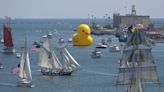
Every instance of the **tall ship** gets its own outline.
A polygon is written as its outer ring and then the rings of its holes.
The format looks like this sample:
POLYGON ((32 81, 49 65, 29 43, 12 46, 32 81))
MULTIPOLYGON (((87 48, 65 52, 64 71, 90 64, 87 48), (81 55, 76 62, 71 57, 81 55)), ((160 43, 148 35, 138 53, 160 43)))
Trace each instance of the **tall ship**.
POLYGON ((9 25, 5 24, 3 26, 3 33, 4 47, 3 52, 10 53, 14 53, 15 51, 12 37, 11 28, 9 25))
POLYGON ((77 62, 72 56, 67 49, 66 46, 62 46, 59 50, 60 57, 57 57, 56 53, 58 52, 56 51, 55 51, 51 48, 50 43, 50 38, 48 37, 46 37, 43 42, 42 47, 40 48, 38 61, 38 65, 39 65, 41 69, 41 73, 44 75, 54 76, 55 75, 61 75, 59 76, 66 75, 71 75, 73 71, 74 71, 79 67, 81 66, 77 63, 77 62))
POLYGON ((126 43, 124 49, 122 53, 122 57, 120 60, 120 65, 118 75, 116 82, 116 85, 125 85, 125 91, 123 92, 145 92, 144 89, 144 85, 146 85, 146 83, 155 83, 160 84, 160 82, 159 77, 157 72, 156 67, 155 61, 152 55, 151 49, 151 45, 148 42, 145 33, 138 28, 133 27, 133 29, 131 30, 126 43))

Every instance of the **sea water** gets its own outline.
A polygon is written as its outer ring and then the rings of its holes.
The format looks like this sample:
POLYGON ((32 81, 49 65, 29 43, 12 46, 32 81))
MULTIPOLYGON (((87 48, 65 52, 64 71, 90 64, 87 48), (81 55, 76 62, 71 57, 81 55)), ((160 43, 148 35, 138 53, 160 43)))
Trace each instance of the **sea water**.
MULTIPOLYGON (((10 21, 10 25, 12 29, 13 42, 17 52, 21 52, 21 48, 24 44, 25 35, 27 38, 28 50, 30 53, 30 58, 32 74, 34 87, 33 88, 29 88, 17 87, 18 75, 12 75, 10 71, 20 63, 20 59, 16 58, 16 54, 8 54, 0 53, 0 61, 5 68, 0 70, 0 92, 116 92, 116 91, 120 92, 124 92, 124 86, 117 86, 115 85, 118 72, 119 65, 117 61, 121 58, 121 52, 117 52, 115 53, 109 52, 109 47, 114 44, 120 45, 117 38, 114 36, 110 36, 106 35, 102 36, 98 36, 92 35, 94 41, 92 45, 87 47, 78 47, 74 46, 73 47, 71 43, 67 43, 68 50, 81 66, 77 71, 73 72, 71 76, 43 76, 39 70, 40 69, 37 65, 38 57, 38 52, 31 51, 32 42, 40 40, 41 37, 51 31, 57 30, 57 34, 51 39, 51 46, 57 53, 59 47, 58 43, 58 39, 63 37, 66 42, 75 33, 74 29, 81 23, 88 23, 88 20, 82 19, 68 19, 46 20, 21 20, 17 19, 19 20, 14 20, 10 21), (111 37, 113 41, 108 43, 108 48, 104 49, 101 49, 103 56, 97 59, 91 57, 90 55, 100 41, 107 37, 111 37)), ((156 44, 156 45, 152 47, 152 51, 154 58, 156 62, 158 74, 162 83, 158 88, 158 85, 152 85, 148 84, 144 86, 145 92, 164 92, 164 75, 163 71, 164 67, 164 44, 156 44)), ((0 20, 0 29, 2 29, 4 20, 0 20)), ((98 20, 97 23, 104 24, 104 20, 98 20)), ((0 50, 4 49, 3 48, 3 44, 0 45, 0 50)))

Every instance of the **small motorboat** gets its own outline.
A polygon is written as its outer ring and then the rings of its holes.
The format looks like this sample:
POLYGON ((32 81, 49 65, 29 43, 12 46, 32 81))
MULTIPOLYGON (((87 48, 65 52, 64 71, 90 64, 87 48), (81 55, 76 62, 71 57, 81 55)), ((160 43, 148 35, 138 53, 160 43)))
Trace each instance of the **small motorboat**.
POLYGON ((3 43, 4 43, 4 39, 1 39, 0 42, 3 43))
POLYGON ((97 43, 99 44, 95 47, 98 48, 107 48, 107 44, 97 43))
POLYGON ((96 48, 107 48, 107 42, 104 38, 101 42, 100 44, 99 42, 96 48))
POLYGON ((65 43, 65 40, 63 38, 59 38, 59 41, 57 42, 61 43, 65 43))
POLYGON ((72 38, 69 38, 68 41, 69 42, 71 43, 72 42, 72 38))
POLYGON ((114 45, 110 47, 110 52, 120 52, 120 50, 119 46, 115 45, 114 45))
POLYGON ((96 50, 92 51, 91 57, 94 58, 100 58, 102 55, 101 51, 97 50, 99 49, 94 49, 96 50))
POLYGON ((21 57, 21 53, 16 53, 16 58, 20 58, 21 57))

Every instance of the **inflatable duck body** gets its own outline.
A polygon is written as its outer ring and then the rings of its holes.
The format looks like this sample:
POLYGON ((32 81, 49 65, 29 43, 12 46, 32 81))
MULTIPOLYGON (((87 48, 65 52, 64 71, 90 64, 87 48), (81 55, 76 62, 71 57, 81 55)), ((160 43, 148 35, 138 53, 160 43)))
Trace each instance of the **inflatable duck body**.
POLYGON ((77 33, 72 36, 72 44, 75 46, 87 46, 91 45, 92 41, 93 43, 93 38, 90 36, 91 32, 91 30, 89 26, 85 24, 80 24, 77 28, 77 33))

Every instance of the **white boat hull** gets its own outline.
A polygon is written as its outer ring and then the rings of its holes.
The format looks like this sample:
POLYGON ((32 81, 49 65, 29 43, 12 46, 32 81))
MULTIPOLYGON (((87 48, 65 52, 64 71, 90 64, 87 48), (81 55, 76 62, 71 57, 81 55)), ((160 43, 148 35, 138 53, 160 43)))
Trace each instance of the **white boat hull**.
POLYGON ((107 48, 107 45, 99 45, 95 48, 107 48))
POLYGON ((32 85, 31 81, 23 80, 19 80, 18 83, 18 85, 16 86, 21 87, 32 87, 32 85))
POLYGON ((91 57, 94 58, 99 58, 103 55, 100 53, 96 54, 92 54, 91 57))

